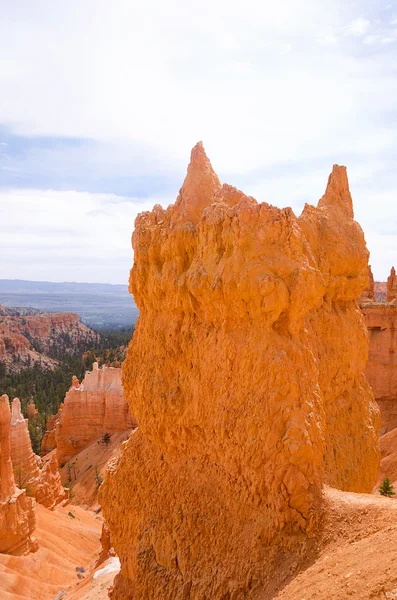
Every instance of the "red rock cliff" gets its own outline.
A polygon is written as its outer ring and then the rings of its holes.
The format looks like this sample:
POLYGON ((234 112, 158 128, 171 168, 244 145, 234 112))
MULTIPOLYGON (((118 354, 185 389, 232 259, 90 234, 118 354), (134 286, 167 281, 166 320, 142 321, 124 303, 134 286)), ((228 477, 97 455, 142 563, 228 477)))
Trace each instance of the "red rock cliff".
POLYGON ((139 425, 101 487, 100 499, 122 569, 115 582, 112 598, 213 599, 240 598, 259 593, 270 579, 273 565, 314 533, 321 517, 321 486, 324 481, 346 490, 370 491, 377 477, 379 416, 370 388, 362 374, 368 350, 367 331, 356 301, 367 285, 367 252, 362 231, 354 220, 345 167, 335 166, 318 207, 307 206, 298 220, 291 210, 260 204, 231 186, 221 185, 200 143, 193 150, 187 176, 176 202, 165 211, 159 206, 137 217, 133 236, 134 260, 129 286, 141 313, 123 370, 124 390, 139 425))
POLYGON ((35 544, 31 536, 35 528, 34 500, 27 497, 25 492, 16 487, 11 459, 11 441, 10 437, 11 419, 9 400, 7 396, 0 396, 0 553, 22 554, 34 548, 35 544))
POLYGON ((397 305, 393 303, 362 303, 361 306, 370 335, 369 356, 365 371, 366 376, 373 390, 377 402, 381 409, 382 423, 381 433, 383 434, 397 427, 397 305))
POLYGON ((46 355, 52 347, 61 348, 72 348, 76 343, 95 341, 98 335, 79 321, 77 313, 48 313, 29 315, 17 315, 15 309, 4 309, 0 313, 0 358, 12 371, 24 366, 33 364, 38 361, 52 369, 57 363, 46 355))
POLYGON ((110 434, 119 431, 124 431, 133 427, 135 423, 124 395, 121 380, 121 369, 109 367, 98 368, 98 364, 94 363, 92 372, 86 372, 82 385, 74 376, 71 388, 67 393, 62 408, 58 414, 55 432, 55 438, 59 463, 62 466, 75 455, 106 432, 110 434))

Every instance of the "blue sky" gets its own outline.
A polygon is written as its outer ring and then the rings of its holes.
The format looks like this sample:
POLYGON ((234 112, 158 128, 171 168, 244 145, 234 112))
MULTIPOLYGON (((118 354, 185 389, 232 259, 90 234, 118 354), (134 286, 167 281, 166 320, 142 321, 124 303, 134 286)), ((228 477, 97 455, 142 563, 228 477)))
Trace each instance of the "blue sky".
POLYGON ((347 164, 356 217, 365 231, 376 279, 386 279, 391 265, 397 262, 397 2, 282 0, 276 3, 248 0, 244 3, 224 0, 132 2, 128 0, 67 0, 0 0, 0 228, 1 278, 14 278, 125 283, 133 260, 130 239, 136 214, 159 203, 165 206, 174 201, 184 177, 191 147, 201 139, 220 178, 260 200, 281 206, 291 206, 299 214, 304 202, 315 203, 322 195, 333 163, 347 164))

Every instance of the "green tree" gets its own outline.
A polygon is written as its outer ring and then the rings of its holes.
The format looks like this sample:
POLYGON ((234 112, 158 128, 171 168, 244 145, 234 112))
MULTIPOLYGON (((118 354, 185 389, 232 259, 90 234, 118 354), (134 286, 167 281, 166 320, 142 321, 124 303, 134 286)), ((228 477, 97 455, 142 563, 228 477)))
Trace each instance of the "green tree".
POLYGON ((389 497, 391 497, 395 495, 394 489, 390 482, 389 478, 385 478, 382 483, 379 489, 379 493, 384 496, 389 497))

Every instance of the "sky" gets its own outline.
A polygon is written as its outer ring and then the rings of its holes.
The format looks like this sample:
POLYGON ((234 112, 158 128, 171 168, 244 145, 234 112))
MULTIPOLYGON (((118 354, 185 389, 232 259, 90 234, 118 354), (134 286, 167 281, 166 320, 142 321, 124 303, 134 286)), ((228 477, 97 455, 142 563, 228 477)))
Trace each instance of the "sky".
POLYGON ((264 0, 144 0, 12 0, 0 1, 0 278, 87 282, 126 283, 133 260, 131 238, 136 214, 159 204, 165 207, 174 201, 185 176, 191 148, 201 139, 219 178, 262 201, 282 207, 289 206, 299 215, 305 202, 315 204, 323 194, 333 163, 347 165, 356 218, 364 229, 375 279, 385 280, 397 255, 397 1, 367 0, 279 0, 275 3, 264 0))

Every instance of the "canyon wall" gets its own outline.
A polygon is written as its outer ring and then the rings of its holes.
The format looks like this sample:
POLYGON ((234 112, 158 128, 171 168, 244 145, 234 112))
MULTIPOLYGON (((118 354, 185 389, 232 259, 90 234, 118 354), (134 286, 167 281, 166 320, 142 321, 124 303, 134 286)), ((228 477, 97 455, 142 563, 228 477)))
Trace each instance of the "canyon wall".
POLYGON ((58 362, 47 355, 52 348, 61 349, 72 349, 77 344, 84 342, 95 342, 99 335, 80 322, 77 314, 71 313, 54 313, 26 314, 26 310, 20 315, 17 310, 0 307, 0 361, 4 362, 10 371, 14 371, 33 364, 38 361, 47 368, 55 368, 58 362))
MULTIPOLYGON (((100 370, 95 362, 92 371, 86 373, 81 385, 75 376, 55 421, 55 439, 59 463, 61 467, 79 452, 105 433, 111 434, 133 428, 136 424, 124 395, 121 379, 121 369, 103 366, 100 370)), ((49 445, 49 437, 45 443, 49 445)))
POLYGON ((200 143, 193 150, 187 175, 175 204, 164 210, 159 206, 137 217, 133 236, 134 264, 130 278, 130 290, 141 313, 123 370, 124 391, 139 425, 110 469, 100 490, 100 500, 122 568, 114 583, 113 600, 129 598, 196 599, 234 599, 259 596, 277 563, 302 552, 321 521, 322 485, 325 481, 344 490, 371 491, 376 480, 379 462, 379 412, 363 372, 367 358, 368 342, 366 327, 356 301, 366 286, 368 254, 361 228, 355 223, 345 167, 334 166, 325 194, 316 207, 306 205, 300 219, 292 211, 257 202, 231 186, 221 185, 200 143))
POLYGON ((26 497, 26 491, 16 488, 11 457, 11 441, 10 437, 11 423, 11 416, 8 396, 4 395, 0 397, 0 553, 22 554, 35 548, 35 540, 31 537, 35 527, 34 499, 26 497))
POLYGON ((381 433, 384 434, 397 427, 397 304, 393 302, 378 303, 361 301, 360 305, 369 331, 369 356, 365 371, 366 376, 373 390, 375 398, 381 410, 381 418, 382 422, 381 433))

